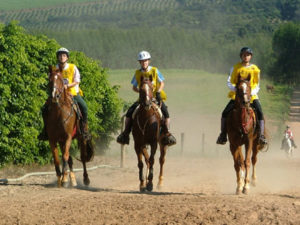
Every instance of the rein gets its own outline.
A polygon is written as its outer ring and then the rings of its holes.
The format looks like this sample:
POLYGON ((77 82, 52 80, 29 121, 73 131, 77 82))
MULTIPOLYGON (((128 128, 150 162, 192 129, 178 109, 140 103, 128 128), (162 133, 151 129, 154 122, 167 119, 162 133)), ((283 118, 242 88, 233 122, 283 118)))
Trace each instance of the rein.
POLYGON ((61 106, 64 104, 60 104, 60 100, 64 91, 64 87, 60 88, 57 87, 56 83, 58 76, 59 75, 55 75, 54 77, 55 79, 52 94, 52 99, 56 98, 54 99, 57 101, 52 102, 57 104, 58 108, 66 114, 67 114, 67 116, 63 121, 64 124, 70 119, 73 114, 73 109, 74 101, 71 101, 71 107, 70 112, 68 112, 61 106), (56 95, 55 96, 56 90, 58 90, 58 94, 56 95))

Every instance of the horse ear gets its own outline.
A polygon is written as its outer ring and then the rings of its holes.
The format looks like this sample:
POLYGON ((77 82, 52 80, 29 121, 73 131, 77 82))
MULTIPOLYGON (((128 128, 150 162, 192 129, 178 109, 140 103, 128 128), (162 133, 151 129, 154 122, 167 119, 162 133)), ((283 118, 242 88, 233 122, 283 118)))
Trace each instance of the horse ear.
POLYGON ((142 77, 141 75, 140 82, 142 83, 144 79, 143 75, 142 77))
POLYGON ((152 83, 153 79, 152 74, 150 77, 150 80, 152 83))

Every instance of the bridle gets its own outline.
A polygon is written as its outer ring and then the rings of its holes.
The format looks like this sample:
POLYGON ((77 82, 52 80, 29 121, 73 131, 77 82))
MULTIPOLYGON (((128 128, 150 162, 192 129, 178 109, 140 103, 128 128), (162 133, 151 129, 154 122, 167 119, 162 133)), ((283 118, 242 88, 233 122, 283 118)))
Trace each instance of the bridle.
POLYGON ((53 103, 57 104, 58 108, 67 114, 67 116, 64 120, 63 123, 66 123, 68 120, 73 114, 73 105, 74 103, 72 101, 70 113, 65 110, 64 109, 60 103, 59 99, 60 100, 64 91, 65 91, 64 86, 64 82, 62 77, 61 76, 60 72, 55 73, 57 74, 52 75, 53 77, 53 79, 51 81, 53 82, 52 97, 51 95, 52 103, 53 103), (62 85, 60 87, 57 85, 57 81, 60 81, 62 85))

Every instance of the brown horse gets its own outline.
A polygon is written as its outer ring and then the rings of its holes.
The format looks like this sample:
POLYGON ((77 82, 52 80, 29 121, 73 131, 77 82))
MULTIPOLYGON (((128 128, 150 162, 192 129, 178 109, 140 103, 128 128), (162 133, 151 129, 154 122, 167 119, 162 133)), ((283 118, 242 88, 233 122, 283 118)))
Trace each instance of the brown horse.
POLYGON ((139 105, 134 114, 132 132, 134 140, 134 145, 137 156, 138 162, 139 173, 140 187, 140 191, 146 191, 144 190, 153 191, 153 167, 155 159, 154 159, 158 144, 159 142, 160 148, 160 172, 159 177, 158 188, 162 188, 163 178, 163 165, 164 165, 167 146, 162 144, 161 141, 164 135, 160 135, 161 118, 158 107, 152 100, 153 99, 152 84, 152 76, 150 79, 141 77, 141 85, 139 89, 139 105), (146 179, 146 183, 145 180, 143 170, 143 155, 147 166, 146 179), (147 150, 147 145, 151 147, 150 158, 147 150))
POLYGON ((250 159, 251 159, 253 168, 252 175, 252 181, 255 186, 256 175, 256 171, 255 167, 257 160, 257 155, 259 150, 263 148, 263 146, 259 145, 259 130, 256 125, 255 114, 253 110, 250 106, 251 92, 250 84, 249 83, 250 79, 250 75, 248 75, 247 79, 242 79, 239 74, 238 81, 236 88, 236 95, 234 108, 228 116, 227 123, 227 128, 228 136, 230 144, 230 148, 234 161, 234 166, 236 173, 237 181, 237 185, 236 194, 240 194, 242 190, 243 194, 247 194, 250 187, 250 159), (245 160, 242 151, 242 145, 246 146, 245 147, 245 160))
POLYGON ((69 151, 71 144, 73 138, 77 138, 79 149, 80 147, 81 159, 83 165, 84 173, 83 173, 85 185, 89 185, 90 182, 86 168, 86 162, 89 162, 93 158, 94 152, 93 148, 79 133, 79 120, 75 110, 74 103, 71 96, 64 87, 64 81, 60 70, 49 66, 49 89, 51 90, 52 94, 48 101, 48 111, 44 119, 47 133, 49 138, 49 142, 53 156, 57 178, 57 183, 58 187, 64 186, 68 186, 68 166, 69 164, 71 185, 76 187, 77 183, 73 169, 73 162, 72 158, 69 154, 69 151), (63 164, 61 173, 59 155, 57 144, 59 144, 62 154, 62 158, 63 164))

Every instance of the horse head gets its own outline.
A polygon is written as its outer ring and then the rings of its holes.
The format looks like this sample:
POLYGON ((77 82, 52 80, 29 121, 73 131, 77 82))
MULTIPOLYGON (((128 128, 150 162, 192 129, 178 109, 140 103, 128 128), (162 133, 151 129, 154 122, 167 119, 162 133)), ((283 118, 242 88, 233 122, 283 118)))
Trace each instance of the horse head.
POLYGON ((248 74, 248 77, 245 79, 242 78, 240 74, 238 76, 238 81, 236 85, 236 101, 240 104, 238 105, 249 107, 250 105, 251 95, 251 91, 250 82, 251 76, 252 75, 248 74))
POLYGON ((64 80, 62 76, 61 72, 58 68, 54 68, 51 66, 49 66, 49 89, 51 90, 52 96, 51 94, 52 100, 52 102, 58 103, 60 99, 64 93, 65 89, 64 88, 64 80))
POLYGON ((145 107, 145 109, 149 110, 151 108, 153 95, 153 89, 152 80, 152 76, 151 76, 148 78, 146 78, 142 76, 141 79, 139 91, 139 101, 141 105, 145 107))

